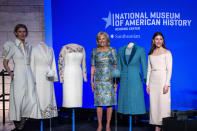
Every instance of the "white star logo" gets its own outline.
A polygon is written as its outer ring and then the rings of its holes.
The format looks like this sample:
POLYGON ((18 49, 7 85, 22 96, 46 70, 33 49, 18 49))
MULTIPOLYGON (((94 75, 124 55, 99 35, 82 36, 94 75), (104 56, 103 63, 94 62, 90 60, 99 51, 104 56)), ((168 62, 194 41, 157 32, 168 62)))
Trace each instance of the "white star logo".
POLYGON ((106 23, 105 29, 111 25, 111 13, 110 11, 107 18, 102 18, 106 23))

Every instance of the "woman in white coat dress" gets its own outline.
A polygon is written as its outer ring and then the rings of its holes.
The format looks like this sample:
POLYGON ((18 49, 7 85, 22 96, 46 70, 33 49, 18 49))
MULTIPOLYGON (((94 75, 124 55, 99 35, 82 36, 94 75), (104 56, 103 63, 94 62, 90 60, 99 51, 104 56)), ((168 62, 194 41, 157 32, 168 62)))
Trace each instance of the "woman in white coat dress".
POLYGON ((22 129, 24 124, 25 118, 31 118, 40 119, 41 115, 39 103, 35 86, 35 80, 34 82, 32 71, 30 67, 30 62, 31 46, 25 42, 25 39, 28 33, 27 28, 26 26, 22 24, 18 24, 15 28, 14 32, 17 39, 13 42, 10 41, 5 43, 3 49, 3 63, 6 70, 10 75, 12 79, 11 82, 10 93, 9 114, 9 119, 12 120, 16 121, 20 121, 20 124, 19 122, 15 122, 15 128, 17 128, 13 130, 20 130, 22 129), (14 72, 11 72, 11 70, 8 64, 10 59, 12 59, 14 64, 14 72))
POLYGON ((149 123, 155 125, 156 125, 155 130, 155 131, 159 131, 161 130, 160 125, 162 125, 162 119, 166 117, 169 117, 171 113, 171 107, 170 88, 170 84, 172 69, 172 56, 170 51, 166 49, 165 42, 164 38, 162 33, 158 32, 156 32, 153 37, 152 40, 152 44, 151 49, 148 55, 148 64, 147 83, 147 87, 146 89, 148 94, 150 94, 150 119, 149 123))
POLYGON ((45 119, 55 117, 57 116, 57 112, 56 101, 55 97, 54 86, 53 82, 58 80, 54 53, 52 48, 47 46, 44 42, 40 42, 40 44, 39 44, 34 47, 33 47, 31 55, 31 65, 32 71, 34 75, 36 83, 36 86, 38 94, 40 105, 42 117, 42 119, 45 119), (51 80, 46 76, 51 75, 52 79, 51 80))

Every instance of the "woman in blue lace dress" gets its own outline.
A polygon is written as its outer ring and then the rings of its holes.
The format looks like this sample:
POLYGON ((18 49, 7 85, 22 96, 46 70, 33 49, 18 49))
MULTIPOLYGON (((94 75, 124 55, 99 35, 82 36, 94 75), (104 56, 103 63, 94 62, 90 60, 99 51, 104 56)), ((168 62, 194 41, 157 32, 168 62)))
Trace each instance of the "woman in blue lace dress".
POLYGON ((113 48, 109 46, 110 42, 108 34, 104 32, 99 32, 97 35, 96 39, 97 43, 97 48, 93 49, 91 57, 91 84, 92 90, 94 93, 94 105, 97 106, 96 111, 97 109, 98 125, 97 131, 101 131, 102 129, 102 120, 103 106, 107 106, 107 116, 106 131, 110 131, 110 123, 113 109, 112 105, 116 105, 116 95, 117 85, 113 85, 112 76, 111 78, 111 73, 114 68, 116 68, 117 62, 117 54, 115 48, 113 48))

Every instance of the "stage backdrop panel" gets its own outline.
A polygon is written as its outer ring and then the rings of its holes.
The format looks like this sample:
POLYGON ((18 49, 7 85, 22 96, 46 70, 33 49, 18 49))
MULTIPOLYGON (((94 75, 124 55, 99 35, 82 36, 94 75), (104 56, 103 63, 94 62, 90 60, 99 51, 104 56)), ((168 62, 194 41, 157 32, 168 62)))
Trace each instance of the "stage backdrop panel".
MULTIPOLYGON (((173 58, 173 69, 171 83, 172 110, 182 110, 197 109, 197 90, 196 86, 197 78, 196 76, 197 72, 197 61, 196 63, 197 51, 196 37, 197 31, 197 14, 196 16, 197 9, 195 0, 187 0, 180 1, 176 0, 154 1, 150 1, 140 0, 136 1, 132 0, 100 0, 96 1, 90 0, 82 0, 84 1, 76 0, 68 0, 64 1, 60 0, 52 0, 52 27, 53 45, 57 63, 61 47, 70 43, 74 43, 82 45, 86 51, 86 59, 88 75, 88 82, 84 83, 83 92, 83 108, 94 108, 93 97, 93 93, 91 92, 90 81, 90 70, 91 50, 96 47, 96 36, 99 31, 104 31, 109 34, 111 41, 111 46, 116 48, 117 50, 128 43, 133 42, 140 46, 144 47, 147 55, 151 46, 151 40, 154 33, 158 31, 164 34, 166 46, 172 52, 173 58)), ((55 85, 57 102, 59 107, 61 107, 62 99, 62 84, 56 83, 55 85)), ((149 111, 149 101, 148 96, 145 92, 146 106, 149 111)))

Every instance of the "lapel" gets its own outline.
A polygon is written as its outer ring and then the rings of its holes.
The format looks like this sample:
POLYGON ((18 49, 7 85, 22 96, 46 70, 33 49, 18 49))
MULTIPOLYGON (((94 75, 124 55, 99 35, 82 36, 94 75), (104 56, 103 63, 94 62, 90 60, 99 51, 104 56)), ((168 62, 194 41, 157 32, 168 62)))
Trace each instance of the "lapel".
POLYGON ((126 47, 127 49, 128 44, 123 47, 123 51, 122 51, 124 62, 126 65, 130 65, 129 64, 132 60, 136 52, 136 48, 137 49, 135 42, 131 53, 129 57, 129 60, 127 61, 125 53, 126 51, 126 47))
MULTIPOLYGON (((20 50, 21 53, 24 57, 26 54, 26 53, 23 46, 22 42, 18 39, 16 39, 15 42, 16 47, 20 50)), ((26 50, 27 52, 27 47, 28 47, 26 44, 26 50)))
POLYGON ((40 49, 42 54, 45 58, 46 59, 48 64, 50 65, 49 58, 50 60, 49 50, 48 46, 46 46, 47 48, 46 53, 44 50, 41 44, 39 44, 40 49))
POLYGON ((122 52, 123 60, 126 66, 127 64, 128 66, 128 63, 126 59, 125 51, 126 51, 127 46, 126 44, 123 48, 122 52))
POLYGON ((131 54, 129 59, 128 64, 131 62, 136 52, 137 46, 136 48, 136 44, 134 44, 131 54))
POLYGON ((28 43, 26 46, 26 54, 29 55, 30 53, 31 47, 28 43))

